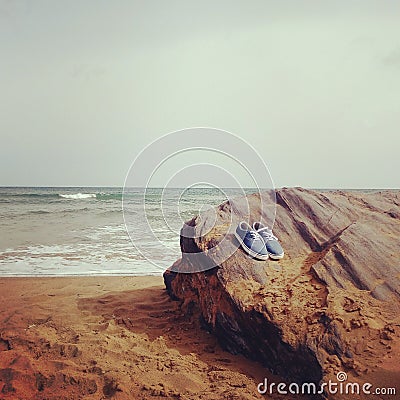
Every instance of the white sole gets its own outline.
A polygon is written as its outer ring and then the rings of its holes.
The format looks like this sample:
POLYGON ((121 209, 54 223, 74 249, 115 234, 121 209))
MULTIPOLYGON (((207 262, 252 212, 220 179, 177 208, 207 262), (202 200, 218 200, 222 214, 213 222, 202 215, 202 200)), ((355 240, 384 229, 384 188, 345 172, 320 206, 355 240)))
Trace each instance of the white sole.
POLYGON ((278 260, 283 258, 284 257, 284 253, 280 255, 276 255, 269 253, 268 253, 270 258, 274 260, 278 260))
POLYGON ((247 253, 252 257, 259 260, 265 261, 269 259, 269 255, 268 254, 264 256, 251 250, 251 249, 247 247, 240 236, 235 232, 235 236, 238 241, 243 249, 247 253))

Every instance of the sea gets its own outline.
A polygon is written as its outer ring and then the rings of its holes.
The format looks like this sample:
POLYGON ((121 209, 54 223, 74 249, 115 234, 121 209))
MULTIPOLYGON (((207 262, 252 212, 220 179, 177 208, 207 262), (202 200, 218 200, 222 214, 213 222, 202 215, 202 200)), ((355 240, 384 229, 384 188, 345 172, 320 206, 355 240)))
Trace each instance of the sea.
MULTIPOLYGON (((180 257, 179 231, 184 222, 197 215, 206 208, 215 206, 240 193, 239 189, 225 189, 193 187, 185 190, 181 189, 94 187, 0 187, 0 276, 56 276, 91 275, 159 275, 180 257), (130 232, 126 225, 134 227, 130 232)), ((257 191, 254 189, 245 189, 246 194, 257 191)))

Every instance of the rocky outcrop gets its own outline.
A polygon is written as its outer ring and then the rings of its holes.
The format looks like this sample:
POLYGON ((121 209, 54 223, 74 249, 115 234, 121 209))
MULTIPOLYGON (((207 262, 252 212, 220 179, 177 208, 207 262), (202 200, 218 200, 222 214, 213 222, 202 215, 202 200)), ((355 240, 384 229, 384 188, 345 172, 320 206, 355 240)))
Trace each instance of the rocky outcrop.
POLYGON ((182 310, 189 315, 200 316, 206 328, 215 334, 224 348, 234 353, 241 353, 264 364, 272 371, 290 380, 300 382, 319 382, 333 376, 339 371, 347 371, 356 380, 380 368, 388 368, 384 361, 397 355, 392 352, 398 345, 400 298, 400 192, 386 191, 370 194, 343 191, 319 192, 297 188, 279 190, 232 200, 189 221, 182 229, 181 243, 182 257, 163 275, 168 292, 173 299, 181 301, 182 310), (239 219, 270 221, 275 211, 271 206, 276 198, 275 232, 285 249, 285 258, 279 262, 271 261, 265 262, 252 259, 240 249, 232 233, 239 219))

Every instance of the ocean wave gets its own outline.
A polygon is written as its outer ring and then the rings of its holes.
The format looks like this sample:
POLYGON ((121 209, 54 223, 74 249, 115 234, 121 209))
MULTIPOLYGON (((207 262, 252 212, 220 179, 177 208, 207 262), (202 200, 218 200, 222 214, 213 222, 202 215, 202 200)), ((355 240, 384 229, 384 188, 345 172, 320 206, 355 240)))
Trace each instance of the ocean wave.
POLYGON ((32 215, 51 214, 59 214, 76 213, 87 212, 91 210, 90 208, 86 207, 82 208, 78 208, 64 209, 59 209, 51 211, 45 210, 32 210, 16 215, 29 215, 34 214, 32 215))
POLYGON ((96 194, 96 198, 102 200, 122 200, 122 193, 105 193, 101 192, 96 194))
POLYGON ((10 203, 16 201, 14 200, 21 201, 31 200, 38 201, 43 201, 47 200, 54 201, 66 199, 75 199, 79 200, 86 199, 96 199, 102 201, 114 201, 116 200, 121 201, 124 197, 128 202, 137 201, 142 203, 145 198, 146 203, 159 203, 160 199, 160 194, 152 194, 152 193, 144 195, 144 192, 139 191, 135 192, 127 192, 117 191, 105 192, 101 191, 85 192, 78 192, 79 188, 76 192, 65 190, 67 191, 51 191, 39 193, 31 192, 12 192, 0 191, 0 203, 10 203))
POLYGON ((23 197, 30 198, 44 198, 42 197, 51 198, 56 198, 60 196, 56 193, 1 193, 0 191, 0 197, 5 198, 25 198, 23 197))
MULTIPOLYGON (((0 193, 0 202, 9 202, 9 199, 21 198, 25 198, 50 199, 64 198, 75 199, 92 198, 103 199, 122 199, 122 193, 106 193, 102 192, 94 193, 41 193, 0 193)), ((139 197, 135 194, 133 195, 124 195, 127 197, 139 197)))
POLYGON ((63 198, 72 199, 80 199, 95 198, 98 200, 122 200, 122 193, 105 193, 101 192, 99 193, 87 193, 65 194, 59 194, 59 197, 63 198))
POLYGON ((74 194, 59 194, 59 197, 67 199, 83 199, 92 198, 96 198, 96 193, 78 193, 74 194))
POLYGON ((48 214, 52 213, 50 211, 42 210, 32 210, 24 214, 35 214, 39 215, 44 214, 48 214))

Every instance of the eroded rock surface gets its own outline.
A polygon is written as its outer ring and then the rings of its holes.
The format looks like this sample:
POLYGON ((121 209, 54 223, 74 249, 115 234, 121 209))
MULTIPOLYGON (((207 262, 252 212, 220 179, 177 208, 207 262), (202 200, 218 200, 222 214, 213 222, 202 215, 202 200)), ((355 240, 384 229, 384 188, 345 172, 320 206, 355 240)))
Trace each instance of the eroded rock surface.
POLYGON ((274 372, 290 380, 305 382, 319 382, 335 376, 338 371, 345 371, 356 381, 368 377, 370 382, 384 374, 400 381, 399 359, 400 305, 400 192, 384 191, 376 193, 334 192, 320 192, 296 188, 276 190, 277 205, 274 232, 279 238, 285 250, 285 258, 280 261, 255 261, 240 249, 234 250, 238 245, 229 226, 232 217, 255 220, 268 220, 270 209, 261 209, 260 204, 273 204, 275 193, 253 195, 218 206, 214 214, 196 216, 182 230, 192 230, 192 234, 181 238, 182 257, 164 275, 165 284, 171 297, 181 302, 182 309, 188 314, 200 316, 208 329, 214 333, 226 349, 260 361, 274 372), (183 273, 196 269, 196 263, 208 263, 216 266, 199 273, 183 273), (247 215, 241 215, 243 200, 249 203, 247 215), (217 248, 223 239, 227 244, 222 250, 217 248), (225 253, 233 255, 226 259, 220 255, 225 253), (201 257, 191 257, 201 251, 201 257))

